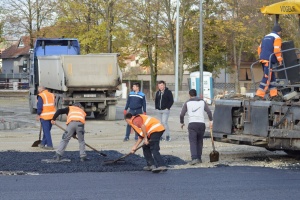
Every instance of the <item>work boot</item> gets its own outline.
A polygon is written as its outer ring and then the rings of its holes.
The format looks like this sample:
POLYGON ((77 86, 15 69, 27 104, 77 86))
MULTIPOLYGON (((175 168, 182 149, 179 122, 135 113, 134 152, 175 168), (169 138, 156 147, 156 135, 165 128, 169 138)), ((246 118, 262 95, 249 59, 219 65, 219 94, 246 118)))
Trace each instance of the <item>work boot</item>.
POLYGON ((39 144, 38 147, 43 148, 46 146, 42 144, 39 144))
POLYGON ((281 96, 277 95, 277 96, 270 97, 272 98, 269 100, 279 102, 283 101, 283 98, 281 96))
POLYGON ((171 140, 170 136, 166 136, 166 141, 171 141, 171 140))
POLYGON ((192 161, 188 163, 191 165, 195 165, 202 162, 201 160, 197 159, 192 159, 192 161))
POLYGON ((53 158, 53 160, 58 161, 60 161, 62 157, 60 154, 56 153, 53 158))
POLYGON ((168 170, 166 166, 162 166, 152 169, 152 172, 155 173, 164 172, 168 170))
POLYGON ((123 141, 124 142, 129 141, 129 138, 127 137, 125 137, 123 141))
POLYGON ((155 165, 150 165, 152 166, 146 166, 142 169, 145 171, 151 171, 156 168, 155 165))
POLYGON ((253 99, 256 101, 260 100, 263 101, 264 99, 265 98, 255 95, 253 99))
POLYGON ((43 149, 48 150, 54 150, 54 148, 52 147, 44 146, 43 149))
POLYGON ((80 161, 83 162, 91 160, 85 156, 83 157, 82 158, 81 156, 80 161))
POLYGON ((161 136, 160 141, 165 141, 165 139, 166 138, 162 137, 161 136))

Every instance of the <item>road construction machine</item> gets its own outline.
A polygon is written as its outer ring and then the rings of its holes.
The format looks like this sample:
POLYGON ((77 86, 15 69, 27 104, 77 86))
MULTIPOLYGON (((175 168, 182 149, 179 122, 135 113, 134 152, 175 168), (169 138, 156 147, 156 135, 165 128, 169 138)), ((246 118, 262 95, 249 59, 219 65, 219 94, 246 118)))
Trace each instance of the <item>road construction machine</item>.
MULTIPOLYGON (((283 64, 273 68, 273 73, 277 74, 276 86, 282 98, 280 101, 273 101, 266 96, 266 100, 254 100, 254 98, 243 96, 238 96, 230 97, 230 95, 222 99, 215 101, 215 108, 213 118, 213 133, 215 141, 263 147, 269 150, 282 150, 291 155, 300 155, 300 64, 299 60, 300 49, 294 47, 293 41, 282 42, 282 48, 283 64)), ((276 23, 278 22, 279 14, 291 14, 286 12, 285 9, 280 9, 280 7, 286 7, 286 1, 276 4, 276 7, 265 7, 261 9, 263 13, 276 15, 276 23)), ((254 79, 253 70, 257 65, 261 69, 261 63, 258 61, 251 65, 253 85, 257 85, 254 79)), ((299 7, 294 6, 292 10, 300 15, 300 10, 294 10, 299 7)), ((294 3, 300 5, 300 1, 294 3)))

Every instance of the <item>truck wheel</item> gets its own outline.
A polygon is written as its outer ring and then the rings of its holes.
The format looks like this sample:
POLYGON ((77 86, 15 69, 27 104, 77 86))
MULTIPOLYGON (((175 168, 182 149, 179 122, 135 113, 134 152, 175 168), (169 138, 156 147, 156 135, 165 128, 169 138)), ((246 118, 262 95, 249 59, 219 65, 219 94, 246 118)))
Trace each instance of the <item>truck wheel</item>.
MULTIPOLYGON (((57 120, 61 121, 62 122, 66 122, 67 120, 67 115, 66 114, 62 114, 58 116, 57 120)), ((58 101, 57 106, 56 104, 56 108, 57 110, 63 108, 62 100, 61 97, 58 101)))
POLYGON ((93 112, 95 120, 96 118, 97 120, 100 116, 99 112, 93 112))
POLYGON ((107 121, 114 121, 116 117, 116 106, 114 105, 108 105, 107 107, 105 119, 107 121))
POLYGON ((290 156, 297 157, 299 157, 300 155, 300 151, 298 150, 284 150, 284 152, 290 156))
POLYGON ((36 114, 37 113, 37 109, 33 108, 33 103, 31 97, 31 95, 29 95, 29 110, 31 114, 36 114))

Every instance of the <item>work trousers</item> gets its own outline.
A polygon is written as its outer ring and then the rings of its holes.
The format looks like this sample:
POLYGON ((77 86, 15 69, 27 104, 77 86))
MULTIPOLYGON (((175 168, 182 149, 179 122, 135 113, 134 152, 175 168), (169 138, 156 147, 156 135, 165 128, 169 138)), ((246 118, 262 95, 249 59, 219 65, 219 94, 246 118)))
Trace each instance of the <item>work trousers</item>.
POLYGON ((72 136, 75 134, 77 135, 79 146, 80 157, 85 157, 86 155, 85 149, 84 132, 84 124, 80 122, 76 121, 71 121, 67 126, 66 132, 63 133, 62 139, 56 152, 60 155, 64 155, 63 154, 72 136))
MULTIPOLYGON (((129 109, 129 113, 130 113, 134 116, 138 115, 139 114, 143 114, 143 112, 142 108, 138 109, 129 109)), ((128 124, 127 123, 126 132, 125 138, 129 138, 131 130, 131 126, 128 124)), ((135 133, 135 139, 139 138, 138 137, 137 133, 135 133)))
POLYGON ((157 110, 157 116, 160 121, 163 125, 165 129, 165 131, 163 135, 166 136, 170 136, 170 133, 168 124, 168 120, 170 112, 170 110, 166 109, 164 110, 157 110))
POLYGON ((151 166, 156 164, 157 167, 161 166, 165 166, 165 163, 161 156, 160 152, 160 144, 159 146, 161 136, 163 135, 164 131, 160 131, 162 132, 155 132, 151 134, 149 140, 149 144, 143 146, 143 153, 146 160, 148 166, 151 166))
POLYGON ((189 137, 190 148, 191 156, 192 159, 201 159, 203 146, 203 138, 206 126, 205 123, 197 122, 191 122, 193 123, 189 123, 188 127, 189 137))
POLYGON ((40 120, 42 127, 43 131, 43 135, 42 139, 41 144, 48 147, 53 147, 53 145, 51 135, 51 129, 52 127, 51 120, 47 120, 41 119, 40 120))
POLYGON ((270 74, 270 76, 271 76, 269 80, 269 67, 268 63, 262 63, 262 67, 264 74, 261 81, 258 89, 256 93, 256 95, 261 97, 264 98, 265 94, 268 89, 270 90, 270 97, 277 96, 277 89, 275 85, 274 85, 276 82, 276 78, 275 73, 272 72, 272 68, 270 74))

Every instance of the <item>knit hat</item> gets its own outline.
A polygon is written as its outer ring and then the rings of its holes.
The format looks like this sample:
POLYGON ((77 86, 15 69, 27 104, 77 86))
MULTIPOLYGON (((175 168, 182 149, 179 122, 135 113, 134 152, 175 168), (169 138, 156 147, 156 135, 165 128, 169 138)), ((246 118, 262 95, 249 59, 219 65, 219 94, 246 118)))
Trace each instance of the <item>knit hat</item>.
POLYGON ((276 24, 276 26, 275 24, 272 30, 272 31, 278 33, 276 32, 281 32, 282 29, 281 29, 280 25, 276 24))

